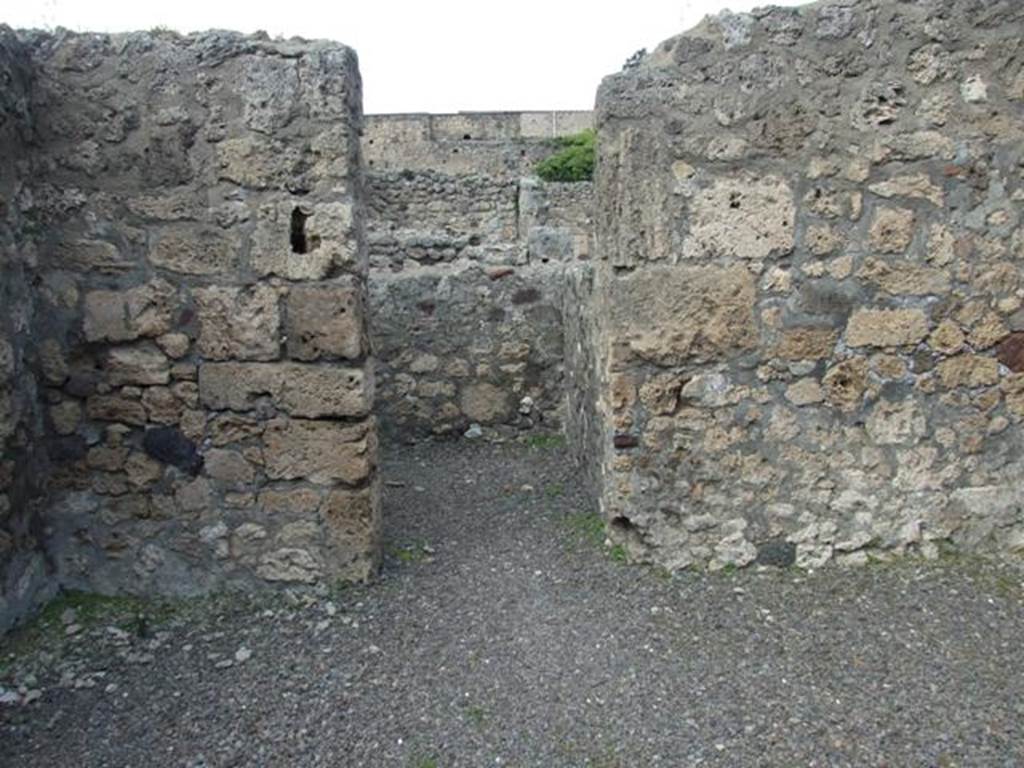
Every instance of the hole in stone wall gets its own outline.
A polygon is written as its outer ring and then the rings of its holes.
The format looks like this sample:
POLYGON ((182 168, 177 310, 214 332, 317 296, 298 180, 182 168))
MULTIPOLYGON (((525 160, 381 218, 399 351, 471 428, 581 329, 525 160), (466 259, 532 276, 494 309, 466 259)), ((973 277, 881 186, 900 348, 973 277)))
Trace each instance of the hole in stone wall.
POLYGON ((610 527, 613 532, 625 534, 635 531, 635 526, 629 518, 624 516, 616 516, 610 522, 610 527))
POLYGON ((298 206, 292 210, 290 233, 291 252, 298 254, 306 254, 317 249, 320 243, 320 238, 316 235, 309 235, 306 230, 306 226, 309 215, 298 206))
POLYGON ((463 140, 471 140, 471 135, 467 133, 463 135, 463 140))
POLYGON ((297 207, 292 210, 290 236, 291 248, 293 253, 304 254, 308 252, 308 244, 306 230, 306 222, 309 216, 297 207))

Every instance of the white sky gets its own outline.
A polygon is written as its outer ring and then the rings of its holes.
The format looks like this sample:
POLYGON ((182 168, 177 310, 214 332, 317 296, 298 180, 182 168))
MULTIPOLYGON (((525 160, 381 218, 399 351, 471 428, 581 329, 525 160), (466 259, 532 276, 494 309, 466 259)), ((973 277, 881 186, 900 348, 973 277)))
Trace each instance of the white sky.
MULTIPOLYGON (((590 109, 601 77, 616 71, 638 48, 652 49, 661 41, 695 25, 705 15, 727 7, 740 12, 768 3, 764 0, 631 0, 610 3, 549 0, 505 0, 499 4, 482 0, 424 0, 418 2, 391 0, 276 0, 272 2, 225 0, 6 0, 0 21, 14 27, 65 27, 78 31, 126 31, 164 26, 184 32, 214 28, 338 40, 357 49, 364 83, 365 112, 431 112, 545 109, 590 109)), ((774 0, 775 5, 797 5, 800 0, 774 0)))

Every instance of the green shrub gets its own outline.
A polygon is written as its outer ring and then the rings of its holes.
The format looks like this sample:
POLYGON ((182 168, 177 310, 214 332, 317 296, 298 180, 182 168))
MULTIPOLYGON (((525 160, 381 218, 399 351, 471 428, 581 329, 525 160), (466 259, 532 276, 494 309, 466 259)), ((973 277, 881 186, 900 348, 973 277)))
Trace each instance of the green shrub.
POLYGON ((560 182, 571 182, 588 181, 592 179, 594 170, 596 134, 594 130, 589 129, 580 133, 555 139, 555 144, 562 148, 538 164, 536 170, 539 177, 545 181, 560 182))

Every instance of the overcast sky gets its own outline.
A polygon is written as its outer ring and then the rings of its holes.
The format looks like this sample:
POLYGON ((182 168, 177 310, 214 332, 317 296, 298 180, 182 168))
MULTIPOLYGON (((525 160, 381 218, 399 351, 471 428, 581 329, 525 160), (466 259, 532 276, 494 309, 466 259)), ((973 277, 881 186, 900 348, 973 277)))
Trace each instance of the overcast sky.
MULTIPOLYGON (((364 83, 365 112, 441 112, 472 110, 590 109, 601 77, 614 71, 638 48, 652 49, 661 41, 697 24, 704 15, 728 7, 737 12, 766 4, 765 0, 633 0, 611 3, 546 0, 508 0, 498 3, 481 0, 426 0, 406 2, 391 0, 360 0, 245 2, 230 0, 165 0, 161 2, 100 0, 7 0, 0 12, 0 21, 15 27, 65 27, 79 31, 120 31, 166 27, 185 32, 214 28, 236 29, 247 33, 262 29, 273 35, 334 39, 352 46, 358 51, 364 83)), ((798 5, 797 0, 775 0, 775 5, 798 5)))

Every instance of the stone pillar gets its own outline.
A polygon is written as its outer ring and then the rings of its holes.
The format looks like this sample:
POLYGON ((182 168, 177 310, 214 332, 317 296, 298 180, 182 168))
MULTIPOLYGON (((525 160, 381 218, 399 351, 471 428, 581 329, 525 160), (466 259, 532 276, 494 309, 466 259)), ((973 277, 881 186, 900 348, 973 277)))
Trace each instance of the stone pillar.
POLYGON ((213 589, 368 579, 378 566, 380 521, 372 369, 364 314, 366 279, 360 152, 361 87, 355 54, 345 46, 324 42, 280 41, 217 32, 183 37, 175 34, 79 35, 25 34, 38 74, 32 108, 41 119, 31 211, 40 246, 38 339, 45 399, 49 406, 47 447, 54 466, 47 544, 63 585, 105 591, 185 594, 213 589))
POLYGON ((40 442, 41 410, 32 368, 34 344, 32 333, 35 311, 32 288, 35 254, 21 208, 27 197, 27 155, 33 130, 32 116, 28 108, 31 80, 29 53, 8 27, 0 26, 0 110, 0 633, 55 591, 55 582, 45 557, 41 506, 45 479, 45 459, 40 442))

